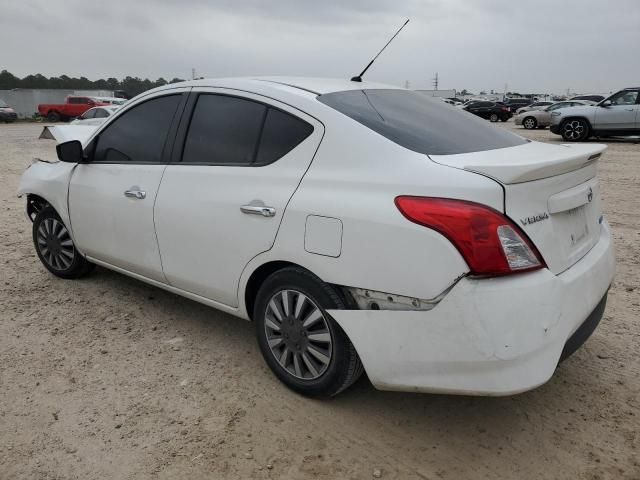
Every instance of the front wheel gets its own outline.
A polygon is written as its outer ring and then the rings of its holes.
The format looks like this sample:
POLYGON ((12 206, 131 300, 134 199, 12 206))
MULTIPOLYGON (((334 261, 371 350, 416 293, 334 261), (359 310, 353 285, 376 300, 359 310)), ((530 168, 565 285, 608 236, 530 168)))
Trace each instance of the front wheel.
POLYGON ((37 213, 33 223, 32 235, 37 255, 43 264, 50 272, 59 277, 69 279, 78 278, 87 274, 96 266, 84 258, 76 248, 68 230, 55 210, 51 207, 46 207, 37 213))
POLYGON ((572 142, 578 141, 582 141, 587 139, 589 135, 589 125, 585 120, 581 119, 571 119, 564 122, 561 129, 561 133, 564 140, 572 142))
POLYGON ((522 123, 525 129, 530 129, 528 130, 536 129, 537 125, 537 120, 533 117, 526 117, 523 121, 522 123))
POLYGON ((263 356, 274 374, 290 388, 304 395, 318 397, 334 396, 347 388, 359 378, 363 368, 355 349, 344 332, 328 313, 326 309, 346 309, 345 301, 337 290, 306 270, 296 267, 288 267, 270 275, 261 287, 256 298, 253 318, 256 324, 258 342, 263 356))
POLYGON ((489 118, 490 122, 494 123, 497 122, 498 122, 499 118, 498 114, 494 113, 492 113, 489 118))
POLYGON ((60 116, 57 112, 53 111, 52 111, 48 113, 46 117, 48 122, 56 122, 60 121, 61 117, 60 116))

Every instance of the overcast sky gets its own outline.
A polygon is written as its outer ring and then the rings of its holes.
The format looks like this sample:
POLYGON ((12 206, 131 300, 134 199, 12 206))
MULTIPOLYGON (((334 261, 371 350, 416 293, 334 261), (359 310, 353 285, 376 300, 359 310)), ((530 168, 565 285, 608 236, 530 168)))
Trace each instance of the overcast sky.
POLYGON ((640 0, 538 0, 531 2, 508 0, 153 0, 104 1, 72 0, 0 0, 0 67, 20 76, 31 74, 83 76, 90 78, 134 76, 153 78, 189 78, 194 67, 198 76, 288 75, 349 77, 358 73, 407 17, 411 22, 372 67, 365 78, 400 85, 409 80, 411 88, 430 88, 435 72, 439 73, 440 89, 503 90, 526 92, 605 92, 640 84, 640 0))

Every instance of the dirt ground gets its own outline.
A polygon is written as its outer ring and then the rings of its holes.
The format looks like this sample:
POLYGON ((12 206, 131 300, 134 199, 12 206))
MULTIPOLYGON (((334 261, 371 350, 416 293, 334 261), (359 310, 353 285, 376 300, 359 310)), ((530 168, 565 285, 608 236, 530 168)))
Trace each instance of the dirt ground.
MULTIPOLYGON (((367 479, 374 477, 408 479, 640 479, 640 145, 631 141, 612 141, 600 167, 604 208, 614 233, 619 268, 602 324, 582 349, 559 367, 551 381, 534 391, 508 398, 482 398, 379 392, 364 377, 351 389, 331 401, 312 401, 290 392, 269 372, 258 351, 252 324, 101 268, 82 281, 64 281, 51 276, 38 261, 31 243, 31 225, 23 215, 23 201, 15 198, 20 176, 33 156, 53 155, 54 143, 36 139, 42 126, 35 124, 0 125, 0 479, 28 479, 285 478, 367 479)), ((559 142, 548 130, 528 132, 517 128, 518 133, 543 141, 559 142)), ((517 130, 511 121, 501 127, 517 130)))

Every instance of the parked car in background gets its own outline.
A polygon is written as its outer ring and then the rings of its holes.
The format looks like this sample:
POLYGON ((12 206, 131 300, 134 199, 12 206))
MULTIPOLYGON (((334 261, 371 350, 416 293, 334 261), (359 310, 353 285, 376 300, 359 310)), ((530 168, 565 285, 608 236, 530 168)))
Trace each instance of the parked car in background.
POLYGON ((124 98, 114 97, 94 97, 98 102, 114 105, 124 105, 128 100, 124 98))
POLYGON ((10 123, 17 120, 17 113, 8 105, 2 100, 0 98, 0 122, 10 123))
POLYGON ((500 121, 505 122, 513 115, 509 107, 499 102, 483 101, 477 101, 471 103, 464 107, 465 110, 478 116, 489 120, 492 122, 500 121))
POLYGON ((363 81, 282 77, 267 79, 215 79, 191 81, 150 90, 132 100, 82 142, 76 140, 57 145, 59 163, 35 162, 23 175, 18 193, 25 197, 35 251, 45 268, 61 278, 79 278, 98 264, 253 322, 260 350, 273 373, 290 388, 309 396, 333 396, 349 387, 364 372, 379 389, 505 396, 537 387, 549 380, 560 361, 568 357, 587 339, 603 315, 615 261, 609 225, 603 217, 597 179, 597 159, 607 147, 600 145, 563 146, 529 141, 419 93, 363 81))
POLYGON ((118 110, 119 106, 102 106, 100 107, 95 107, 88 110, 71 122, 71 124, 90 125, 99 125, 103 123, 108 117, 118 110))
POLYGON ((542 110, 547 107, 554 104, 556 102, 546 101, 540 101, 530 104, 530 105, 518 108, 515 113, 517 114, 523 112, 533 110, 542 110))
POLYGON ((534 102, 532 99, 524 98, 506 98, 502 103, 509 108, 514 115, 518 108, 524 107, 529 105, 534 102))
POLYGON ((613 136, 633 136, 640 135, 640 87, 622 89, 596 105, 575 107, 570 109, 562 109, 552 112, 550 131, 561 136, 567 141, 583 141, 592 136, 604 137, 613 136))
POLYGON ((64 104, 38 104, 38 113, 51 122, 63 120, 67 120, 78 117, 84 113, 87 110, 96 106, 110 105, 107 103, 98 101, 98 100, 92 97, 82 96, 67 96, 64 104))
POLYGON ((551 124, 551 120, 552 112, 564 108, 594 104, 594 102, 575 100, 577 101, 565 101, 555 103, 543 109, 522 111, 513 118, 516 125, 521 125, 527 129, 545 128, 551 124))
POLYGON ((603 95, 578 95, 573 97, 572 97, 568 100, 586 100, 591 101, 597 103, 603 100, 606 97, 603 95))

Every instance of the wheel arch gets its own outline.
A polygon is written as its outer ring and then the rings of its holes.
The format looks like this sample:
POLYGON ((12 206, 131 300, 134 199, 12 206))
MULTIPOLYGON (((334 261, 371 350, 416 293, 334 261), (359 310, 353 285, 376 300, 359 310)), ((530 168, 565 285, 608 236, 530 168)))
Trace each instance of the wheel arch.
POLYGON ((50 206, 55 209, 50 202, 43 197, 37 194, 33 193, 26 193, 26 213, 28 218, 33 222, 38 212, 47 207, 50 206))
POLYGON ((565 118, 563 118, 560 124, 561 127, 567 122, 571 120, 582 120, 586 122, 591 132, 593 128, 591 121, 586 117, 582 115, 574 115, 576 114, 568 116, 565 118))
MULTIPOLYGON (((249 320, 253 320, 253 311, 255 304, 256 297, 261 286, 269 276, 278 271, 288 267, 296 267, 304 270, 324 281, 315 273, 305 266, 290 261, 280 260, 272 260, 262 264, 253 270, 246 283, 242 297, 244 307, 245 307, 247 316, 249 320)), ((329 283, 329 285, 333 286, 346 304, 353 309, 355 304, 352 299, 341 286, 329 283)))

